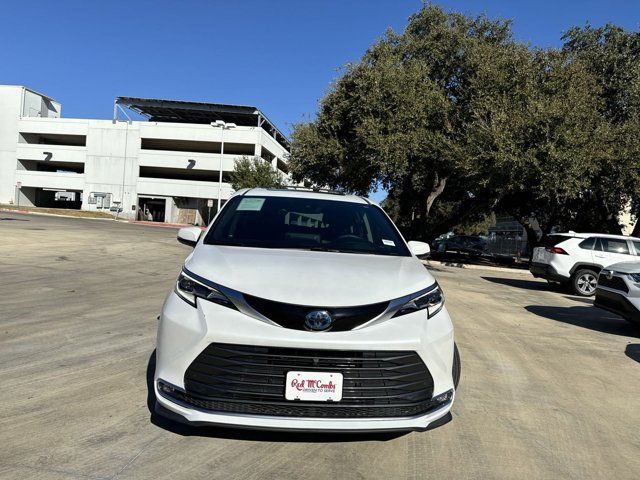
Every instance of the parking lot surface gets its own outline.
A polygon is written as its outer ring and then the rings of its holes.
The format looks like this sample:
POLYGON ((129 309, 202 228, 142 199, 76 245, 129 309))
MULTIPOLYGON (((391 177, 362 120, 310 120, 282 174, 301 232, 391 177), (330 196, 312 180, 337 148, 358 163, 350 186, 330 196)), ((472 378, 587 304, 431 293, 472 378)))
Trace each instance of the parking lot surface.
POLYGON ((522 273, 437 267, 433 271, 445 291, 462 359, 462 377, 450 423, 429 432, 387 435, 337 435, 266 433, 177 426, 151 416, 148 389, 153 372, 155 334, 160 307, 190 249, 175 242, 176 230, 105 221, 0 213, 0 478, 5 479, 302 479, 385 479, 600 478, 637 479, 640 475, 640 330, 619 318, 594 308, 590 301, 547 289, 547 284, 522 273))

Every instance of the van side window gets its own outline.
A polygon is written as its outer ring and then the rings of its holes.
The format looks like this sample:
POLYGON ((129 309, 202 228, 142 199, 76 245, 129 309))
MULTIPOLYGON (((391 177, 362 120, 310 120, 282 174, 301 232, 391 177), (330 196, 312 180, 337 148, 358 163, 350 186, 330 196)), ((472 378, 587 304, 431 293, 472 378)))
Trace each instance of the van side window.
POLYGON ((583 249, 589 250, 593 250, 595 246, 596 241, 596 237, 590 237, 580 242, 579 247, 583 249))
POLYGON ((600 242, 604 250, 605 251, 611 253, 626 254, 630 254, 627 242, 626 240, 613 239, 609 238, 599 238, 600 242))
POLYGON ((632 241, 636 254, 636 255, 640 255, 640 241, 632 241))

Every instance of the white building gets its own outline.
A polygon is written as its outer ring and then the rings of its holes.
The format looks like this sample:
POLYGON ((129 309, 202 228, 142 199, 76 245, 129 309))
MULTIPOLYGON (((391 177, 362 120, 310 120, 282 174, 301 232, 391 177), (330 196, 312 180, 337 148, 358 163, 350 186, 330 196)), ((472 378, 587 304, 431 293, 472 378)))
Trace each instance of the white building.
POLYGON ((70 119, 60 117, 61 105, 50 98, 21 86, 0 85, 0 204, 7 204, 105 211, 124 217, 176 223, 204 223, 216 212, 219 194, 223 203, 233 192, 228 180, 236 159, 241 156, 258 156, 286 175, 289 144, 285 137, 256 107, 123 97, 118 97, 114 104, 114 120, 70 119), (124 121, 119 119, 119 111, 125 112, 129 108, 149 121, 124 121), (219 183, 220 164, 223 172, 223 182, 219 183), (214 203, 210 211, 207 203, 214 203))

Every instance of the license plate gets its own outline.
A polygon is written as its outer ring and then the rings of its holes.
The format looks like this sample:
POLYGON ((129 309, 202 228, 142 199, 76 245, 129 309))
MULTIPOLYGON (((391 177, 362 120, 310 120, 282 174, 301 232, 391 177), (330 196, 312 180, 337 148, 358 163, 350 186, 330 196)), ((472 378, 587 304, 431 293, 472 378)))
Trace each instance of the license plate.
POLYGON ((334 372, 317 372, 289 371, 286 376, 285 399, 290 400, 313 401, 332 401, 336 402, 342 400, 343 374, 334 372))

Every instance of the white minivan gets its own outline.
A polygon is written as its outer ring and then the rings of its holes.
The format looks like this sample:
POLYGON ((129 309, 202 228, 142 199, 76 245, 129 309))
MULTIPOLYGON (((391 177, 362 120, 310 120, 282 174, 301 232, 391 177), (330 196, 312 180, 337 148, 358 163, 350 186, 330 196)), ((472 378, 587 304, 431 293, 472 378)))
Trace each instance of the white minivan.
POLYGON ((214 424, 247 428, 338 431, 420 430, 440 424, 449 416, 460 374, 460 360, 454 342, 453 328, 440 286, 417 257, 430 251, 426 243, 405 241, 393 223, 379 206, 362 197, 295 189, 253 189, 238 191, 226 204, 205 233, 194 226, 179 230, 178 239, 194 246, 162 308, 157 340, 157 363, 155 375, 156 411, 170 418, 195 425, 214 424))
POLYGON ((536 277, 543 278, 551 282, 569 284, 575 293, 582 296, 591 296, 595 294, 599 273, 601 269, 613 264, 623 262, 636 261, 640 252, 640 239, 633 237, 592 233, 580 233, 571 232, 552 234, 543 239, 542 246, 534 248, 530 268, 531 273, 536 277))

